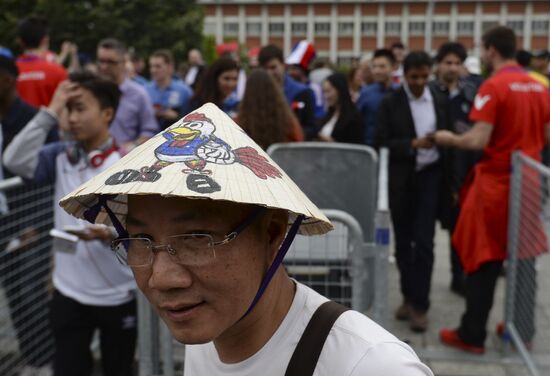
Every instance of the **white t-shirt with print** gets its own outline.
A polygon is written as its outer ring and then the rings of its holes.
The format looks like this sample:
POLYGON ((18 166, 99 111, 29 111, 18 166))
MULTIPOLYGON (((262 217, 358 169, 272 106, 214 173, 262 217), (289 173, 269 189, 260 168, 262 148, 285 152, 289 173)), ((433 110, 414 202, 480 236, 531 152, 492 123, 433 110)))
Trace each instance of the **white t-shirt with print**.
MULTIPOLYGON (((355 311, 347 311, 341 315, 335 323, 325 343, 313 376, 357 376, 361 375, 376 376, 434 376, 429 368, 422 363, 411 348, 363 314, 355 311)), ((297 282, 296 294, 289 311, 280 326, 272 337, 256 354, 241 362, 233 364, 226 364, 220 361, 213 343, 186 346, 186 351, 184 376, 283 376, 294 350, 315 310, 328 299, 304 285, 297 282)))

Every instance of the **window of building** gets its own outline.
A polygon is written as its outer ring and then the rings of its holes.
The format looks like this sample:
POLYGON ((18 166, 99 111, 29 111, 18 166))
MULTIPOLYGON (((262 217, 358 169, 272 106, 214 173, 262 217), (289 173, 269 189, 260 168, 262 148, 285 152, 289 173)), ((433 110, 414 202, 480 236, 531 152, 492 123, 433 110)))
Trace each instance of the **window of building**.
POLYGON ((532 21, 532 31, 534 35, 547 35, 550 29, 550 21, 546 20, 536 20, 532 21))
POLYGON ((439 36, 448 35, 448 34, 450 30, 450 23, 447 21, 434 21, 432 24, 432 30, 434 34, 439 36))
POLYGON ((425 22, 423 21, 413 21, 409 22, 409 33, 412 35, 423 35, 425 32, 425 22))
POLYGON ((207 35, 215 35, 216 33, 216 24, 214 23, 209 22, 205 22, 204 27, 204 34, 207 35))
POLYGON ((385 34, 389 36, 399 36, 401 32, 401 21, 386 21, 385 24, 385 34))
POLYGON ((513 30, 517 34, 523 34, 524 25, 524 21, 522 20, 509 20, 511 21, 507 21, 507 26, 513 30))
POLYGON ((484 33, 495 27, 499 25, 498 21, 483 21, 482 24, 482 33, 484 33))
POLYGON ((272 34, 283 34, 284 32, 284 23, 282 22, 272 22, 274 23, 269 23, 269 33, 272 34))
POLYGON ((330 32, 331 27, 330 22, 317 22, 315 23, 315 27, 314 29, 316 34, 329 34, 330 32))
POLYGON ((457 33, 460 35, 472 35, 474 31, 474 22, 472 21, 461 21, 457 22, 457 33))
POLYGON ((307 23, 303 22, 293 22, 291 25, 292 34, 297 35, 303 35, 307 34, 307 23))
POLYGON ((341 35, 351 35, 353 34, 354 26, 353 22, 339 22, 338 25, 338 33, 341 35))
POLYGON ((361 25, 361 31, 363 35, 376 35, 377 31, 377 22, 362 22, 361 25))
POLYGON ((260 35, 261 33, 261 23, 259 22, 248 22, 246 25, 246 30, 248 35, 260 35))
POLYGON ((227 35, 234 35, 238 34, 239 28, 239 24, 235 22, 226 22, 228 23, 224 23, 223 28, 224 34, 227 35))

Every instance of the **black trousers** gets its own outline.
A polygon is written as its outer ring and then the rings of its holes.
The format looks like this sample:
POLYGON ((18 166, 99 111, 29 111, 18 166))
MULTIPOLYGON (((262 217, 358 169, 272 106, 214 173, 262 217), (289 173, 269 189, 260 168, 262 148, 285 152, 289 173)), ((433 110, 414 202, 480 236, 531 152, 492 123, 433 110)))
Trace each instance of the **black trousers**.
POLYGON ((460 338, 469 344, 477 346, 483 346, 487 334, 486 327, 489 314, 493 304, 494 295, 497 279, 502 268, 502 262, 489 262, 482 265, 478 271, 477 271, 466 276, 466 310, 462 317, 460 326, 458 332, 460 338))
POLYGON ((394 228, 397 266, 400 272, 400 281, 401 291, 405 301, 411 304, 417 310, 425 313, 430 307, 429 297, 434 259, 433 249, 434 245, 435 224, 437 216, 437 207, 441 175, 440 166, 436 164, 428 167, 416 173, 413 186, 401 193, 405 196, 406 207, 401 211, 392 210, 392 220, 394 228))
POLYGON ((84 305, 55 291, 52 299, 50 312, 51 316, 50 320, 54 334, 56 350, 54 357, 54 376, 87 376, 92 374, 93 368, 93 360, 90 347, 94 331, 99 328, 101 354, 102 374, 106 376, 133 376, 133 364, 137 333, 136 300, 117 306, 96 306, 84 305))
MULTIPOLYGON (((450 257, 451 265, 452 283, 463 283, 465 277, 462 265, 456 249, 452 244, 452 241, 450 241, 450 257)), ((449 231, 451 238, 458 220, 460 210, 458 205, 451 209, 451 216, 450 227, 449 231)))
MULTIPOLYGON (((483 346, 487 335, 486 327, 490 311, 493 304, 494 294, 497 280, 502 268, 502 262, 489 262, 482 265, 477 272, 470 274, 466 277, 466 310, 462 317, 461 324, 458 330, 460 338, 470 344, 477 346, 483 346)), ((536 272, 533 259, 518 260, 517 280, 521 287, 515 289, 514 293, 515 305, 514 303, 515 314, 513 322, 521 337, 524 342, 529 342, 533 339, 535 332, 535 305, 536 283, 524 283, 528 280, 536 282, 536 272)))

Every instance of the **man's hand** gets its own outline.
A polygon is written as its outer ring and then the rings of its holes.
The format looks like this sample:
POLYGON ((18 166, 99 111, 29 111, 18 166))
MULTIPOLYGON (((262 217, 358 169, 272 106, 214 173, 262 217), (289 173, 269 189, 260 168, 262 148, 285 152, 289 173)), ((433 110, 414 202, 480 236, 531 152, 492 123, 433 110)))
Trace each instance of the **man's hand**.
POLYGON ((411 144, 413 148, 418 149, 429 149, 435 146, 435 145, 432 138, 428 136, 425 136, 425 137, 413 139, 411 144))
POLYGON ((81 95, 78 84, 70 81, 66 80, 59 84, 49 105, 48 110, 54 113, 59 117, 69 101, 81 95))
POLYGON ((175 111, 172 109, 165 109, 163 110, 157 110, 156 112, 156 116, 163 119, 168 120, 176 120, 179 118, 179 114, 175 111))

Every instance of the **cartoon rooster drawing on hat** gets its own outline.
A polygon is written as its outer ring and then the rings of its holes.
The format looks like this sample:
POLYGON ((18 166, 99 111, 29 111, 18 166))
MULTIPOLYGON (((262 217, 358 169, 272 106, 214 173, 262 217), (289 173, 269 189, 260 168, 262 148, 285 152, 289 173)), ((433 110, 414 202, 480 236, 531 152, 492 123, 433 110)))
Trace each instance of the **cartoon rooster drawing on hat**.
POLYGON ((199 174, 206 175, 211 174, 210 170, 204 169, 208 162, 220 165, 227 165, 238 163, 248 168, 257 176, 262 179, 281 177, 280 171, 271 165, 266 158, 258 154, 257 150, 251 147, 245 147, 234 149, 221 139, 214 135, 216 128, 212 121, 202 113, 193 113, 186 116, 180 126, 169 129, 162 134, 166 141, 155 150, 155 154, 158 160, 149 170, 157 171, 172 163, 183 163, 188 167, 181 172, 189 174, 199 174))

